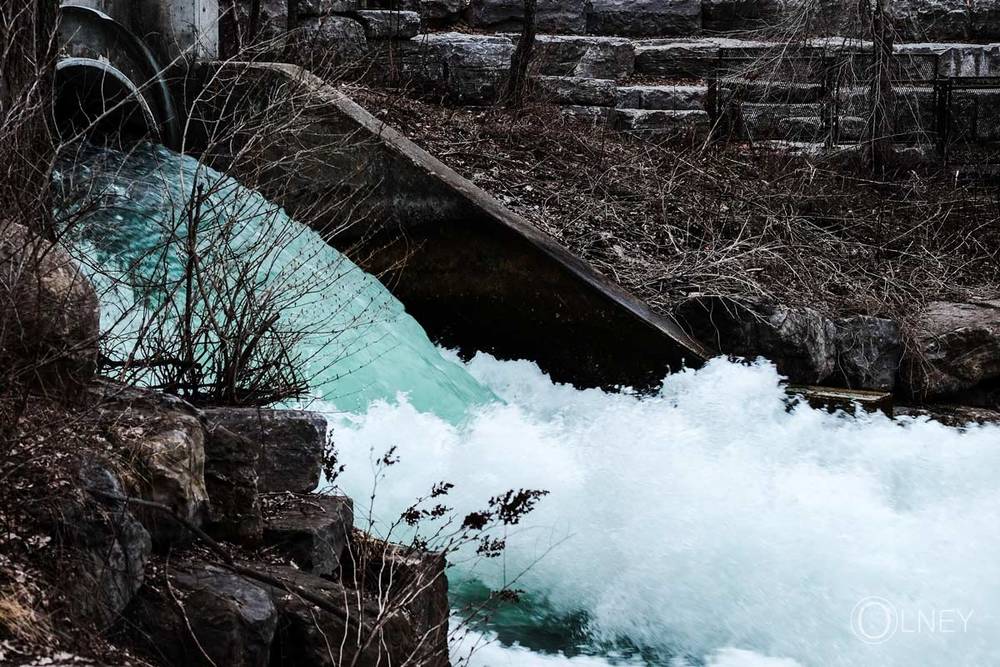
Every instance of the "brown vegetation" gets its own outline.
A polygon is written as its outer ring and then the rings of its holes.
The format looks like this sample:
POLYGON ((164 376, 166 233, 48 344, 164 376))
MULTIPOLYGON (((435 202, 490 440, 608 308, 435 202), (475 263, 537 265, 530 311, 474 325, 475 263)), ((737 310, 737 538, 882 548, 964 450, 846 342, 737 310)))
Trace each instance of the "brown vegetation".
POLYGON ((349 91, 387 122, 398 127, 424 147, 661 312, 669 313, 689 295, 760 296, 791 304, 807 305, 830 314, 872 314, 906 320, 921 304, 934 299, 961 299, 992 292, 1000 286, 1000 202, 994 189, 983 184, 957 182, 946 175, 902 169, 883 181, 870 178, 852 150, 824 159, 741 145, 688 147, 638 138, 562 118, 557 108, 537 104, 512 114, 499 110, 447 108, 360 86, 349 91))

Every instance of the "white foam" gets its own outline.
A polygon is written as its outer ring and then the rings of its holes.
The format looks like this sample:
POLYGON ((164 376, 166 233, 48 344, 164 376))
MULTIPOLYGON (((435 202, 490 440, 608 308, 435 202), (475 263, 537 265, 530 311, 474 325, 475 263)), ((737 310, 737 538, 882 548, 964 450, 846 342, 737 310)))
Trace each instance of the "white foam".
POLYGON ((513 532, 503 569, 495 562, 462 565, 466 573, 496 587, 503 576, 531 567, 516 585, 566 613, 586 611, 593 640, 621 639, 671 655, 701 656, 721 666, 766 655, 821 666, 1000 664, 1000 618, 996 613, 1000 597, 1000 431, 976 426, 963 433, 932 422, 868 416, 855 419, 800 407, 787 412, 775 369, 764 362, 749 368, 717 359, 701 370, 670 376, 661 394, 647 399, 554 385, 530 363, 501 363, 481 354, 467 367, 507 403, 478 409, 466 424, 457 427, 407 405, 374 404, 365 415, 339 419, 335 436, 348 469, 340 483, 358 500, 371 490, 371 457, 394 445, 402 459, 379 488, 374 515, 387 521, 441 479, 457 484, 450 500, 461 512, 481 507, 490 495, 509 488, 540 488, 552 491, 526 525, 513 532), (968 627, 904 632, 902 627, 885 643, 865 644, 851 629, 851 610, 868 595, 885 598, 901 616, 950 610, 974 613, 968 627))

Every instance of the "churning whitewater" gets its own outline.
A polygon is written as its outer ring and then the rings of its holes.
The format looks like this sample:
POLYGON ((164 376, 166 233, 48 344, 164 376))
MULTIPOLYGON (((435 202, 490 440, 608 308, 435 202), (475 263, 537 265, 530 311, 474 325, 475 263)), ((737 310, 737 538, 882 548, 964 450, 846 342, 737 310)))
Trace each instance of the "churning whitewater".
POLYGON ((537 510, 508 536, 508 552, 501 561, 461 560, 449 572, 456 609, 491 587, 513 585, 524 599, 455 643, 455 661, 477 646, 471 665, 596 667, 610 664, 729 667, 948 666, 1000 664, 1000 531, 1000 428, 971 426, 960 431, 923 419, 836 415, 789 403, 773 365, 714 360, 702 369, 671 375, 653 397, 578 389, 553 383, 529 361, 499 361, 483 354, 466 363, 433 347, 422 330, 382 285, 261 197, 191 159, 150 146, 127 155, 98 150, 59 179, 113 204, 92 212, 78 240, 81 259, 98 286, 131 280, 135 289, 111 289, 103 294, 104 323, 120 353, 135 335, 136 315, 156 299, 140 290, 163 268, 143 264, 153 248, 163 256, 186 237, 177 207, 199 178, 220 186, 201 220, 231 230, 237 218, 236 242, 258 247, 260 239, 279 240, 257 275, 262 289, 285 289, 304 274, 318 276, 329 289, 312 292, 290 315, 303 321, 318 317, 337 334, 334 346, 311 343, 315 398, 307 406, 327 412, 345 470, 337 483, 360 504, 372 492, 377 459, 394 446, 399 459, 379 485, 371 513, 386 526, 440 480, 456 485, 448 499, 457 513, 480 509, 489 497, 515 487, 548 490, 537 510), (377 303, 378 316, 358 317, 377 303))

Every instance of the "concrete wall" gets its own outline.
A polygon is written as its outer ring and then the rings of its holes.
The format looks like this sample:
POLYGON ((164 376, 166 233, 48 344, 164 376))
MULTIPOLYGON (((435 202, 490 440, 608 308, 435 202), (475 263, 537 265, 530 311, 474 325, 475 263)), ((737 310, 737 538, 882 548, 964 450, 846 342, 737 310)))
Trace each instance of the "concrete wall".
POLYGON ((168 63, 183 54, 198 60, 211 60, 218 57, 219 41, 219 9, 218 0, 67 0, 63 5, 83 6, 101 11, 127 27, 148 43, 162 63, 168 63))
POLYGON ((207 120, 201 142, 207 157, 245 183, 285 206, 296 218, 313 226, 363 267, 379 276, 437 341, 467 352, 486 351, 507 359, 533 359, 556 379, 584 386, 656 387, 668 371, 702 363, 706 351, 673 321, 660 316, 464 178, 364 110, 335 89, 295 66, 232 64, 203 66, 205 105, 193 111, 193 116, 207 120), (249 159, 233 162, 230 151, 256 145, 249 159), (346 226, 344 212, 350 210, 354 224, 346 226))

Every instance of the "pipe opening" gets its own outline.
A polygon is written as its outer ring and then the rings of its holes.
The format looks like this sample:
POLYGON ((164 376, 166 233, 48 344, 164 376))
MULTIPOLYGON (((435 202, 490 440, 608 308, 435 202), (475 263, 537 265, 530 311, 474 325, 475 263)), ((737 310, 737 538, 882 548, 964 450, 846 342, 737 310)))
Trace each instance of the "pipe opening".
POLYGON ((104 145, 125 145, 145 140, 158 141, 160 137, 155 117, 144 98, 133 83, 121 72, 108 63, 88 58, 69 58, 60 62, 56 68, 54 117, 61 138, 66 141, 82 137, 93 143, 104 145))

